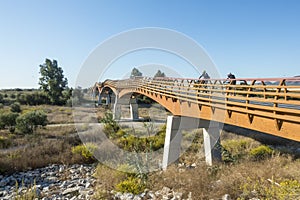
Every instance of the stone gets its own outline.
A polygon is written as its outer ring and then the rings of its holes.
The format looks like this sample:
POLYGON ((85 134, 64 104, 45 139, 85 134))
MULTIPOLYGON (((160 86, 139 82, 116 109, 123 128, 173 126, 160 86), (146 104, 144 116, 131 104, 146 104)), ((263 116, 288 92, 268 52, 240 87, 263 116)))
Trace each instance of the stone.
POLYGON ((222 200, 231 200, 230 195, 228 194, 226 194, 222 196, 222 200))
POLYGON ((181 199, 183 195, 183 193, 179 192, 173 192, 174 198, 177 199, 181 199))
POLYGON ((90 181, 89 183, 88 181, 85 185, 85 188, 89 188, 91 185, 90 181))
POLYGON ((78 193, 76 192, 80 193, 79 192, 80 187, 71 187, 73 188, 69 188, 63 191, 62 194, 63 195, 71 194, 74 193, 78 193))

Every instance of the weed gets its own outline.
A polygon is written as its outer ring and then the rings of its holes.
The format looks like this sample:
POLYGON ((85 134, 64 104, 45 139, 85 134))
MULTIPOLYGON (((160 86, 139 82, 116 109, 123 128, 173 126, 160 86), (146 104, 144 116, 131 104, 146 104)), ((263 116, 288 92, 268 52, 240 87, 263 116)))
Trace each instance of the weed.
POLYGON ((121 182, 116 185, 116 190, 123 193, 128 193, 137 194, 141 193, 145 190, 146 186, 145 185, 142 181, 141 179, 135 177, 129 176, 128 178, 121 182))
POLYGON ((253 159, 258 160, 264 159, 269 157, 273 154, 273 150, 269 147, 264 145, 261 145, 255 148, 250 151, 250 155, 253 159))
POLYGON ((91 143, 86 143, 84 146, 84 144, 73 147, 72 148, 72 153, 74 154, 78 154, 80 155, 85 159, 89 161, 94 161, 94 159, 93 155, 95 150, 96 150, 97 146, 95 144, 91 143))

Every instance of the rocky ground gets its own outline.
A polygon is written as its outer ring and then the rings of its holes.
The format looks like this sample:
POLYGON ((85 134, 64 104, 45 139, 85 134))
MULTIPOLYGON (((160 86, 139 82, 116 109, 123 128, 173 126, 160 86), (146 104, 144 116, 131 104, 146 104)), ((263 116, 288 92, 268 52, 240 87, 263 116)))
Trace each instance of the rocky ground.
MULTIPOLYGON (((86 165, 80 165, 76 164, 71 166, 59 165, 54 165, 25 172, 20 172, 6 176, 0 175, 0 200, 7 200, 14 199, 17 197, 23 197, 27 194, 34 194, 35 199, 50 200, 50 199, 59 200, 71 200, 90 199, 94 199, 94 194, 98 191, 95 191, 97 181, 93 176, 96 168, 96 164, 86 165)), ((108 199, 121 200, 146 200, 150 199, 155 200, 184 200, 182 193, 173 190, 167 187, 164 187, 160 190, 156 191, 146 190, 141 194, 135 195, 128 193, 123 193, 112 191, 108 191, 112 196, 108 199)), ((190 192, 188 196, 185 200, 192 200, 192 195, 190 192)), ((222 199, 226 200, 230 199, 229 195, 224 195, 222 199)))
POLYGON ((19 172, 8 176, 4 176, 0 175, 0 199, 12 199, 30 192, 36 195, 40 199, 46 200, 47 199, 90 199, 94 193, 93 187, 97 181, 92 176, 95 169, 95 165, 73 165, 68 167, 63 165, 50 165, 50 166, 25 172, 19 172))

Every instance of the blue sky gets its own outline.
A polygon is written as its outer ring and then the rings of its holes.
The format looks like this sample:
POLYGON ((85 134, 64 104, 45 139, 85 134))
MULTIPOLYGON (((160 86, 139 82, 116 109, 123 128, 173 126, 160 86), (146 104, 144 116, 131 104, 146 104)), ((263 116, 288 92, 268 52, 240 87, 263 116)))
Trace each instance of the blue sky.
MULTIPOLYGON (((59 65, 63 68, 65 76, 69 79, 69 86, 74 86, 77 76, 84 61, 97 46, 108 38, 121 32, 132 29, 147 27, 158 27, 170 29, 180 32, 192 38, 204 48, 216 65, 221 75, 225 77, 228 72, 233 72, 238 77, 286 77, 299 75, 300 63, 300 2, 296 0, 279 1, 275 0, 266 1, 258 0, 236 0, 218 1, 214 0, 200 1, 149 1, 145 0, 111 1, 70 1, 48 0, 42 1, 0 0, 0 88, 38 88, 39 66, 46 58, 58 60, 59 65)), ((111 71, 110 78, 119 78, 118 67, 111 71)), ((137 63, 135 62, 129 63, 127 58, 127 72, 137 63)), ((191 72, 188 76, 197 78, 198 74, 191 72)))

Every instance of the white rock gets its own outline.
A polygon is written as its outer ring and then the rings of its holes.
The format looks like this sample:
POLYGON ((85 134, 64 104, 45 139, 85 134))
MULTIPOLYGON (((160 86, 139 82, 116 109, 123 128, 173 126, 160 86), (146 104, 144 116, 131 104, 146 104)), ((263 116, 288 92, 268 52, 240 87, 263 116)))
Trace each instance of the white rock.
POLYGON ((230 195, 229 194, 225 194, 224 196, 223 194, 222 200, 231 200, 230 195))
POLYGON ((62 194, 63 195, 65 195, 76 192, 79 192, 80 188, 81 187, 71 187, 73 188, 69 188, 63 191, 62 194))

